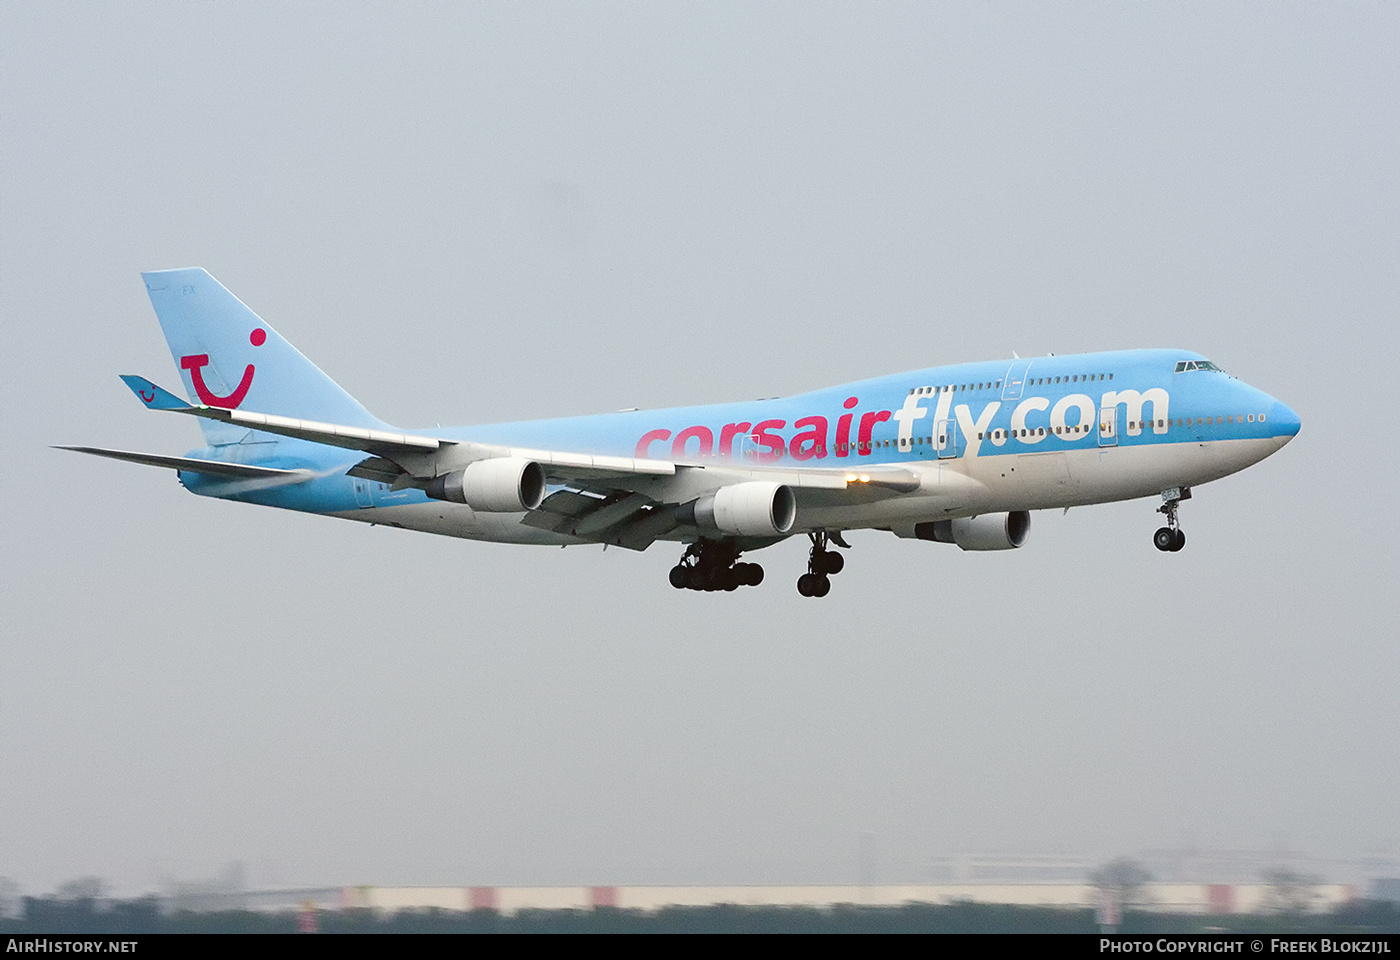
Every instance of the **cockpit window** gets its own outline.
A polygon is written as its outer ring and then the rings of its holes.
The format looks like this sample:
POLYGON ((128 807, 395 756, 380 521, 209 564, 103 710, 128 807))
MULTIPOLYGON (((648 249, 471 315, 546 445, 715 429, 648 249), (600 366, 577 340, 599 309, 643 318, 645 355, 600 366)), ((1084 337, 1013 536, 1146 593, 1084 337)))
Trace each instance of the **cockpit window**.
POLYGON ((1225 372, 1212 362, 1205 360, 1198 361, 1181 361, 1177 362, 1174 373, 1178 373, 1192 371, 1206 371, 1225 372))

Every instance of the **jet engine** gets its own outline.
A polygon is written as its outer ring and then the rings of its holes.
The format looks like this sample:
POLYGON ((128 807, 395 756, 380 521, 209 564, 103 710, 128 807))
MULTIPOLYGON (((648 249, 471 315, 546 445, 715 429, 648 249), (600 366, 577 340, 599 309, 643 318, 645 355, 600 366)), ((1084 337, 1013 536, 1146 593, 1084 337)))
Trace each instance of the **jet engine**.
POLYGON ((516 458, 495 458, 472 462, 464 469, 433 478, 424 489, 428 497, 465 504, 481 512, 516 512, 537 509, 543 500, 545 492, 545 474, 538 462, 516 458))
POLYGON ((896 533, 901 536, 955 544, 965 551, 981 551, 1015 549, 1023 545, 1030 527, 1030 516, 1028 511, 1014 511, 1007 513, 984 514, 976 517, 934 521, 915 524, 912 528, 896 529, 896 533))
POLYGON ((687 506, 693 507, 693 521, 688 516, 683 519, 705 529, 710 529, 733 535, 762 537, 786 534, 792 529, 796 514, 796 500, 793 491, 785 484, 763 481, 750 481, 725 486, 687 506))

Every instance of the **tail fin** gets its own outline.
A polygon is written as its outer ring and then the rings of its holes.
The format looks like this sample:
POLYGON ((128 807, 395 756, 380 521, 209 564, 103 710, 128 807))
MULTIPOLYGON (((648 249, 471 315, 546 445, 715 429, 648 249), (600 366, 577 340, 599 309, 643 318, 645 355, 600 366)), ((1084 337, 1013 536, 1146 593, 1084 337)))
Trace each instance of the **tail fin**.
MULTIPOLYGON (((146 288, 192 403, 267 413, 352 426, 381 427, 382 423, 202 268, 191 268, 142 273, 146 288)), ((210 445, 237 442, 248 430, 218 421, 200 420, 210 445)))

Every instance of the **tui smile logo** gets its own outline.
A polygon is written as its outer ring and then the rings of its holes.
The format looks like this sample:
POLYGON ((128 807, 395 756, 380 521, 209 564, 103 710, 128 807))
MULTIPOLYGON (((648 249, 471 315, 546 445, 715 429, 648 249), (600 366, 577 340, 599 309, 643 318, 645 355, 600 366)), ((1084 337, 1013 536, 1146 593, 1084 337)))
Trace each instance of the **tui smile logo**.
MULTIPOLYGON (((247 365, 237 387, 228 396, 218 396, 209 389, 203 378, 203 367, 209 363, 209 356, 205 354, 181 356, 180 361, 181 368, 189 371, 197 395, 204 404, 231 409, 237 408, 243 401, 252 383, 255 373, 255 367, 252 363, 247 365)), ((266 342, 266 332, 261 327, 253 330, 249 337, 250 343, 257 348, 266 342)))

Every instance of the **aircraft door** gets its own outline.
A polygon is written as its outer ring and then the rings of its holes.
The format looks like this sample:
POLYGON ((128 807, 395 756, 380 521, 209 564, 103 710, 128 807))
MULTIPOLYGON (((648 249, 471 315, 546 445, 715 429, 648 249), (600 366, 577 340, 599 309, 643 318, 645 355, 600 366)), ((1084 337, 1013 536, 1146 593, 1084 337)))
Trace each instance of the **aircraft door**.
POLYGON ((933 437, 934 444, 937 451, 939 459, 948 459, 955 458, 960 455, 961 439, 956 420, 948 419, 937 421, 933 437))
POLYGON ((370 481, 359 478, 352 478, 354 493, 357 506, 364 508, 369 508, 372 504, 371 498, 370 481))
POLYGON ((411 488, 406 488, 395 490, 390 486, 382 483, 372 483, 370 489, 374 507, 387 507, 408 502, 414 492, 411 488))
POLYGON ((758 443, 755 434, 748 433, 738 437, 737 450, 737 458, 742 462, 756 464, 760 462, 760 454, 763 449, 758 443))
POLYGON ((1101 409, 1099 420, 1098 442, 1100 447, 1110 447, 1118 445, 1119 426, 1117 418, 1119 407, 1115 406, 1105 406, 1101 409))
POLYGON ((1033 361, 1018 359, 1012 363, 1007 372, 1003 385, 1002 400, 1014 400, 1020 398, 1026 381, 1029 368, 1033 361))

